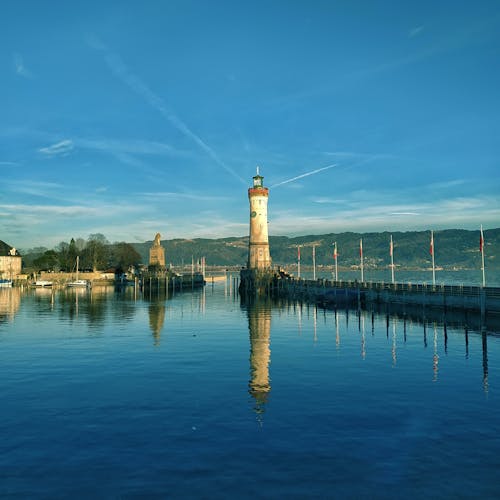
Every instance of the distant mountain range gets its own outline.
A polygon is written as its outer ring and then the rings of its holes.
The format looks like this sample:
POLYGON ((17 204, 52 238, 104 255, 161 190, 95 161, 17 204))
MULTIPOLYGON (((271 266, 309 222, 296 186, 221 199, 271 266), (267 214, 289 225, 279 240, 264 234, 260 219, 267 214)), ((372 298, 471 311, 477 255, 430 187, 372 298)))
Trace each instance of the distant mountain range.
MULTIPOLYGON (((270 236, 269 241, 273 264, 285 266, 297 262, 297 247, 301 246, 301 265, 312 265, 312 249, 315 245, 316 265, 333 265, 333 243, 337 241, 338 263, 340 267, 358 266, 360 259, 359 249, 361 237, 363 241, 363 254, 365 267, 381 268, 390 264, 389 246, 391 233, 394 241, 394 262, 398 267, 412 269, 428 268, 431 264, 430 243, 430 231, 407 231, 409 232, 355 233, 351 232, 293 237, 279 236, 270 236)), ((186 265, 205 256, 207 265, 230 266, 244 266, 247 260, 248 246, 248 236, 213 239, 181 239, 163 240, 162 245, 165 249, 167 263, 175 266, 186 265)), ((465 269, 476 269, 481 267, 481 254, 479 248, 480 231, 449 229, 434 232, 434 247, 435 265, 439 267, 465 269)), ((500 228, 484 231, 485 266, 491 269, 500 269, 500 228)), ((148 262, 152 241, 139 244, 135 243, 131 244, 141 256, 144 263, 148 262)))

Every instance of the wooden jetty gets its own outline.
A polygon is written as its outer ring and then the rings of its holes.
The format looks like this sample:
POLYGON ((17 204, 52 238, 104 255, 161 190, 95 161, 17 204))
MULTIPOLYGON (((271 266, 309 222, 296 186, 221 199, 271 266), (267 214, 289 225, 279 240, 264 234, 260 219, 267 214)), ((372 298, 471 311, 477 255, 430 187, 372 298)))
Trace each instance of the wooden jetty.
POLYGON ((168 272, 163 273, 145 273, 141 278, 141 288, 143 292, 154 293, 164 293, 169 291, 182 290, 187 290, 201 287, 205 285, 205 280, 203 274, 199 273, 179 274, 168 272))

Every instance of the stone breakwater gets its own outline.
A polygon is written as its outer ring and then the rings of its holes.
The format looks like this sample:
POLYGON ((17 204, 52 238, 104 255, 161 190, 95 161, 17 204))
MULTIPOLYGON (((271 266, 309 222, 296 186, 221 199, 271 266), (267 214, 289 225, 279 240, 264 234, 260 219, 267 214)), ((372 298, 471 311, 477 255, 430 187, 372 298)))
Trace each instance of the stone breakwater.
POLYGON ((422 312, 434 310, 444 313, 451 312, 458 313, 462 312, 477 315, 485 321, 487 317, 496 322, 500 317, 500 288, 494 287, 413 284, 405 283, 390 283, 347 281, 334 281, 322 279, 310 280, 295 278, 282 272, 257 272, 250 270, 242 270, 240 276, 241 282, 239 288, 241 296, 263 295, 300 300, 318 304, 328 307, 341 307, 345 306, 374 309, 383 305, 390 308, 405 311, 405 308, 420 308, 422 312))

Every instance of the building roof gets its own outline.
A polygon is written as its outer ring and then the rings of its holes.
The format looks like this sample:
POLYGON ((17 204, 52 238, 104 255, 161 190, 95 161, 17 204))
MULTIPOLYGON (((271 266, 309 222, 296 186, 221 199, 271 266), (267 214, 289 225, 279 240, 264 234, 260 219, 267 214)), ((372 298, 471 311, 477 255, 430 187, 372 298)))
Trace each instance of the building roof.
MULTIPOLYGON (((0 240, 0 256, 10 256, 11 254, 12 247, 6 243, 4 241, 0 240)), ((19 252, 18 251, 14 249, 15 250, 15 254, 16 256, 20 256, 19 252)))

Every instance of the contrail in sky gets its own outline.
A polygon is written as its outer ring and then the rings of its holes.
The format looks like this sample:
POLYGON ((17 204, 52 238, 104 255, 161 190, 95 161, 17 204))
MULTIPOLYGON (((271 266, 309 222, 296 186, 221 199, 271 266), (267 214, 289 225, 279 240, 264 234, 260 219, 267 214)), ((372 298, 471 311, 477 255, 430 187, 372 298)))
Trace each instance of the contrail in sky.
POLYGON ((286 180, 273 185, 273 186, 270 187, 272 188, 283 185, 284 184, 292 182, 296 180, 316 174, 320 172, 337 166, 337 164, 333 164, 328 166, 317 169, 286 180))
POLYGON ((221 160, 213 149, 207 144, 196 134, 179 118, 169 109, 161 97, 157 95, 138 77, 130 72, 128 68, 119 56, 111 51, 97 36, 92 34, 87 37, 87 43, 94 49, 104 53, 104 57, 107 64, 113 73, 136 93, 148 102, 148 104, 158 111, 179 131, 195 143, 222 168, 245 184, 245 181, 232 169, 221 160))

